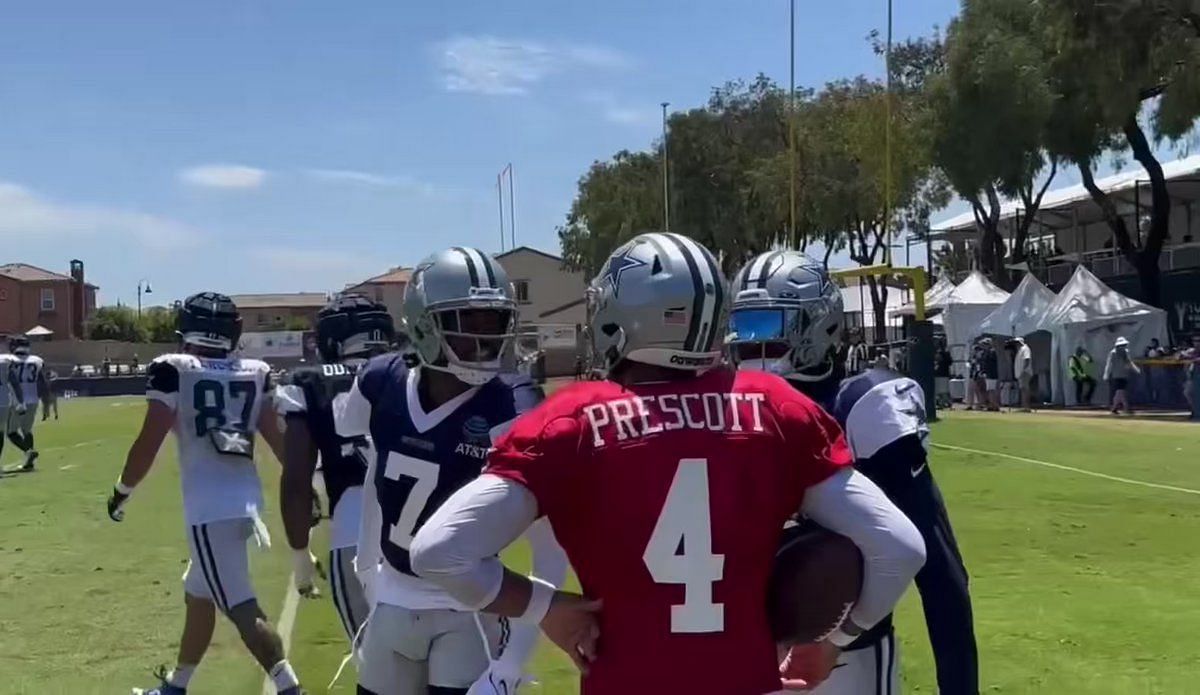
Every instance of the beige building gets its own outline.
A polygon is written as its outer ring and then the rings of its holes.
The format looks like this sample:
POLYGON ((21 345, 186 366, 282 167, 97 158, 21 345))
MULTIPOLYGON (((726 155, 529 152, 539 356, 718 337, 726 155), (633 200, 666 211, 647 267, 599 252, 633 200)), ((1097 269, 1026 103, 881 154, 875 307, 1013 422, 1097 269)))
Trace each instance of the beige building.
POLYGON ((586 281, 582 273, 568 270, 562 258, 530 247, 521 246, 494 257, 504 268, 513 284, 515 296, 520 306, 522 324, 529 326, 560 325, 574 327, 583 323, 587 317, 584 296, 586 281))
POLYGON ((396 326, 401 325, 403 299, 405 290, 412 276, 412 268, 396 267, 382 274, 352 285, 347 286, 343 293, 351 293, 360 294, 385 305, 396 326))
POLYGON ((301 293, 245 294, 230 296, 242 316, 244 332, 262 332, 284 330, 310 330, 315 328, 317 312, 329 302, 326 293, 302 292, 301 293))

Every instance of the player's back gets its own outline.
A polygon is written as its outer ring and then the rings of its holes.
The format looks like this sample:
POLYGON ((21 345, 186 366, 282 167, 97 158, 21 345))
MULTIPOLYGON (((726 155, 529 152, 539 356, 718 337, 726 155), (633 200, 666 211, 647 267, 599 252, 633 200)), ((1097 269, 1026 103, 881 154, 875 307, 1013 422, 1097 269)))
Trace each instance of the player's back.
MULTIPOLYGON (((12 398, 21 399, 21 392, 13 393, 9 387, 10 377, 10 371, 15 364, 16 357, 9 353, 2 353, 0 357, 0 395, 0 408, 7 408, 16 405, 16 401, 12 398)), ((21 376, 17 374, 18 381, 21 376)))
POLYGON ((21 389, 17 396, 25 404, 35 404, 38 400, 38 382, 44 368, 44 363, 41 357, 34 355, 12 355, 12 361, 9 368, 15 373, 21 389))
POLYGON ((330 502, 330 512, 335 511, 342 496, 348 488, 363 485, 367 460, 374 455, 367 437, 343 437, 337 434, 334 419, 335 402, 346 399, 358 370, 367 361, 358 359, 299 368, 290 372, 285 382, 279 386, 276 399, 281 413, 288 417, 303 417, 313 441, 321 455, 322 473, 330 502))
POLYGON ((164 402, 175 411, 174 433, 177 439, 186 517, 190 525, 250 515, 249 507, 262 508, 261 487, 253 457, 253 444, 260 412, 271 395, 270 367, 262 361, 232 357, 214 358, 185 354, 168 354, 156 358, 148 367, 147 398, 164 402))
POLYGON ((718 695, 755 695, 779 690, 776 656, 768 625, 765 594, 783 523, 799 509, 804 490, 849 461, 836 425, 809 400, 769 374, 716 370, 698 378, 625 388, 610 382, 585 383, 562 392, 515 426, 511 438, 502 443, 488 471, 518 480, 534 491, 589 596, 603 600, 601 654, 583 685, 585 694, 681 692, 718 695), (542 440, 537 450, 554 465, 523 467, 520 461, 525 437, 542 440))

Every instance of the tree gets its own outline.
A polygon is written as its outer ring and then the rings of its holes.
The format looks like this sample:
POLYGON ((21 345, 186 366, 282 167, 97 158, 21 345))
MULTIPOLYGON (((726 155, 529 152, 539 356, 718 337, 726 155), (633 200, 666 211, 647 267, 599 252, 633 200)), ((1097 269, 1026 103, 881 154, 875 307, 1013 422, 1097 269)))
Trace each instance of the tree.
POLYGON ((284 329, 290 331, 306 331, 312 329, 311 321, 306 317, 302 316, 291 316, 286 319, 284 323, 284 329))
POLYGON ((1161 305, 1161 292, 1158 261, 1169 231, 1170 199, 1164 175, 1141 120, 1148 120, 1154 140, 1176 142, 1187 135, 1200 115, 1200 27, 1193 3, 1176 0, 1139 0, 1127 2, 1097 2, 1093 0, 1046 0, 1037 6, 1046 75, 1055 96, 1048 149, 1078 167, 1085 188, 1100 208, 1115 238, 1115 246, 1137 271, 1144 302, 1161 305), (1111 197, 1096 184, 1093 169, 1104 153, 1127 149, 1145 170, 1150 181, 1151 220, 1144 236, 1138 226, 1131 230, 1111 197))
POLYGON ((145 342, 148 336, 147 331, 140 325, 135 309, 123 306, 108 306, 97 309, 88 325, 87 336, 93 340, 116 340, 130 342, 145 342))
POLYGON ((981 267, 996 282, 1011 289, 1014 283, 1004 266, 1024 260, 1029 231, 1043 196, 1058 169, 1058 159, 1045 153, 1045 142, 1054 96, 1043 75, 1043 55, 1035 6, 1027 0, 965 0, 961 15, 952 22, 947 32, 945 70, 930 80, 930 94, 937 116, 934 150, 936 164, 944 171, 957 193, 971 205, 980 234, 978 245, 981 267), (1007 247, 1000 231, 1001 196, 1021 200, 1023 208, 1015 233, 1007 247))
POLYGON ((169 308, 156 306, 145 309, 142 313, 140 324, 150 342, 161 343, 169 343, 177 341, 177 312, 169 308))

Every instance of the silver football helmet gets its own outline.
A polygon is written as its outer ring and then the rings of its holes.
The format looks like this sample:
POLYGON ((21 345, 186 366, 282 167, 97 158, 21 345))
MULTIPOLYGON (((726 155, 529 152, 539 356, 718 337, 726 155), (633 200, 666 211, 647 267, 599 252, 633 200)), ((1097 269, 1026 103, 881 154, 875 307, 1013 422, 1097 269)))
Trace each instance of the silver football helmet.
POLYGON ((677 369, 703 371, 716 365, 721 360, 721 341, 726 323, 726 282, 712 253, 691 238, 673 233, 641 234, 615 250, 587 290, 588 314, 587 334, 590 338, 593 366, 604 375, 624 360, 677 369))
POLYGON ((465 383, 480 385, 490 380, 510 362, 518 316, 518 310, 507 274, 502 266, 486 254, 472 248, 455 247, 431 255, 418 264, 405 290, 403 309, 404 328, 421 363, 428 368, 449 372, 465 383))
POLYGON ((731 287, 734 298, 728 341, 730 359, 740 368, 758 369, 801 381, 820 381, 830 376, 834 368, 835 355, 842 341, 843 321, 843 300, 839 289, 820 262, 798 251, 785 250, 766 252, 754 258, 737 273, 731 287))

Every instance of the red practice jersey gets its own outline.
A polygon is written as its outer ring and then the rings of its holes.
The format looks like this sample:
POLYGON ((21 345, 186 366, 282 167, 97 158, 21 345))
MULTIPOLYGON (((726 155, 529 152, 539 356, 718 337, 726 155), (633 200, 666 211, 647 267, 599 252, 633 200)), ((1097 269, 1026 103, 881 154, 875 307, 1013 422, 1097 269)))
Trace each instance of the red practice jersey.
POLYGON ((781 379, 764 373, 718 369, 694 379, 626 387, 610 382, 583 383, 562 390, 518 420, 492 453, 487 472, 519 482, 535 494, 540 513, 548 517, 588 597, 603 599, 600 652, 581 688, 584 695, 688 693, 692 695, 758 695, 779 690, 778 666, 765 606, 768 581, 784 522, 799 509, 805 490, 852 461, 838 425, 824 411, 781 379))

